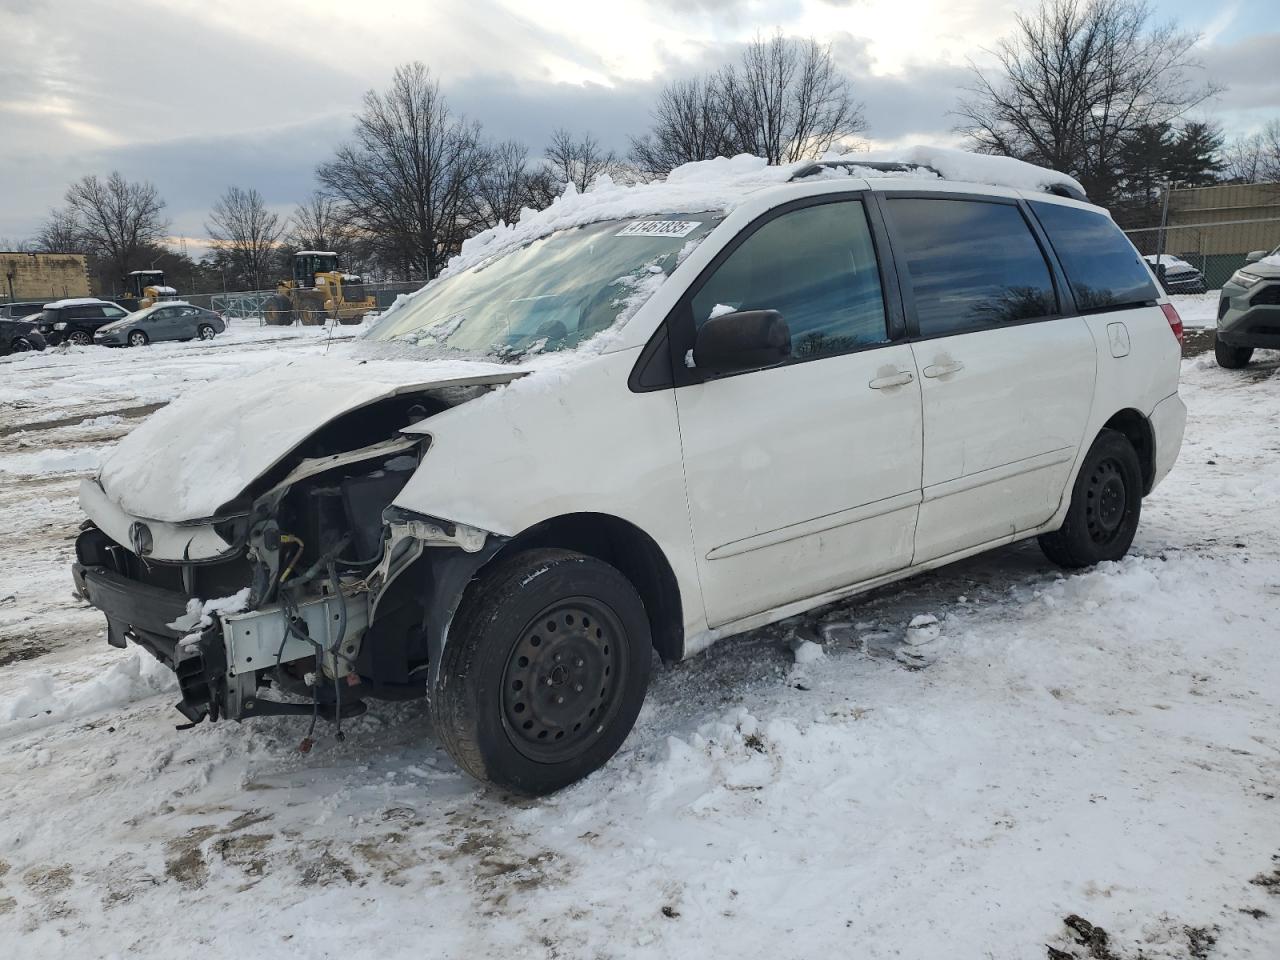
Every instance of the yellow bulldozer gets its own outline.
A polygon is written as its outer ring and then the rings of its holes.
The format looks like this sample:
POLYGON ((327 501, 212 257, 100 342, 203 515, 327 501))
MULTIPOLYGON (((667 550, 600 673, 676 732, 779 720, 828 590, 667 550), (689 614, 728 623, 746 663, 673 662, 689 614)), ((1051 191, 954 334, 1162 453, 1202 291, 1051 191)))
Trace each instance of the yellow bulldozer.
POLYGON ((272 325, 291 325, 296 320, 305 325, 320 325, 330 319, 346 324, 359 324, 366 314, 376 309, 376 297, 365 294, 361 277, 340 272, 337 252, 307 250, 294 253, 292 278, 279 282, 276 293, 268 301, 265 308, 266 322, 272 325))
POLYGON ((177 291, 172 287, 166 285, 163 271, 151 269, 152 270, 136 270, 129 273, 126 278, 125 283, 128 298, 136 301, 135 310, 147 308, 160 300, 176 299, 177 291))

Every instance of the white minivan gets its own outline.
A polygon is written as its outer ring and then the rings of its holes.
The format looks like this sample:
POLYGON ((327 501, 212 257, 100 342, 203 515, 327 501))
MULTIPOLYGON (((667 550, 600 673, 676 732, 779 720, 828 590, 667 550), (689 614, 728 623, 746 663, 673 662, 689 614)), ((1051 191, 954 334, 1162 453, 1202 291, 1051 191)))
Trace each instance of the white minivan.
POLYGON ((436 734, 461 767, 480 779, 529 794, 555 790, 599 768, 626 739, 644 700, 653 655, 675 662, 727 637, 1002 544, 1037 536, 1050 561, 1073 568, 1124 556, 1135 534, 1143 498, 1172 468, 1186 413, 1177 393, 1182 325, 1145 264, 1105 211, 1083 201, 1075 181, 1036 167, 938 151, 932 164, 813 163, 771 168, 749 156, 687 165, 660 182, 628 187, 606 183, 471 240, 442 276, 386 313, 348 350, 219 384, 169 405, 122 441, 80 495, 88 520, 78 540, 74 577, 80 594, 106 613, 110 644, 139 643, 176 672, 188 721, 287 714, 341 721, 362 712, 368 699, 428 698, 436 734))

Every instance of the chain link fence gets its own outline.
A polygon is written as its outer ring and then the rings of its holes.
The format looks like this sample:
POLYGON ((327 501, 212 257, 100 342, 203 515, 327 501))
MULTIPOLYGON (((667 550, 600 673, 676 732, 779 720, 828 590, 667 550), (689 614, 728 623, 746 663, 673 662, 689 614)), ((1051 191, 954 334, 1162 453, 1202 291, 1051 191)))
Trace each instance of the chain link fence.
MULTIPOLYGON (((270 302, 277 292, 274 288, 267 290, 201 294, 185 294, 180 290, 176 298, 217 312, 225 317, 258 321, 261 326, 267 324, 270 302)), ((374 297, 376 313, 384 311, 394 304, 398 297, 415 292, 425 285, 426 280, 409 280, 403 281, 365 282, 360 285, 362 297, 374 297)), ((301 321, 295 317, 295 325, 301 321)))
POLYGON ((1145 256, 1160 256, 1168 278, 1181 273, 1175 260, 1185 261, 1202 275, 1205 290, 1216 290, 1238 269, 1245 264, 1247 254, 1259 250, 1270 252, 1280 245, 1280 217, 1198 224, 1173 224, 1162 227, 1139 228, 1125 231, 1140 253, 1145 256))

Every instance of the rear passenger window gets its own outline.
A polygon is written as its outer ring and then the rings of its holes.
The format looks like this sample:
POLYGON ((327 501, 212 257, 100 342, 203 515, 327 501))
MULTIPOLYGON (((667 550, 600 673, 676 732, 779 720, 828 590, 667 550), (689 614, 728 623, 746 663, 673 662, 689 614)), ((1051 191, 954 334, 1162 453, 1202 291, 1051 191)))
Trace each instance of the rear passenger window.
POLYGON ((1098 212, 1061 204, 1032 201, 1030 205, 1043 227, 1067 277, 1078 308, 1082 310, 1108 309, 1145 303, 1156 299, 1157 292, 1136 250, 1110 218, 1098 212))
POLYGON ((1052 316, 1059 311, 1050 272, 1042 251, 1017 205, 941 198, 889 198, 888 205, 895 231, 895 254, 906 263, 920 332, 924 336, 941 336, 1000 324, 1052 316))
POLYGON ((863 204, 855 200, 808 206, 779 215, 750 234, 716 270, 691 301, 694 319, 698 327, 713 315, 733 311, 770 309, 778 311, 791 329, 793 356, 805 360, 887 341, 884 305, 876 256, 863 204))

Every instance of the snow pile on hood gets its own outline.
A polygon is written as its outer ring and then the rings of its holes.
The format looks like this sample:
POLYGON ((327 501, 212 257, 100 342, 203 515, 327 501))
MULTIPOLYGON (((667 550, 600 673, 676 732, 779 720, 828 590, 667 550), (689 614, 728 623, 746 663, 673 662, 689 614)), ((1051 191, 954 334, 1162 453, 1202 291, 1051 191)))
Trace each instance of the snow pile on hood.
POLYGON ((107 494, 132 516, 174 522, 207 518, 319 428, 341 414, 392 394, 459 382, 505 382, 528 372, 517 365, 460 360, 360 362, 350 357, 329 356, 269 367, 254 375, 221 382, 194 391, 162 409, 125 437, 104 461, 99 481, 107 494))

